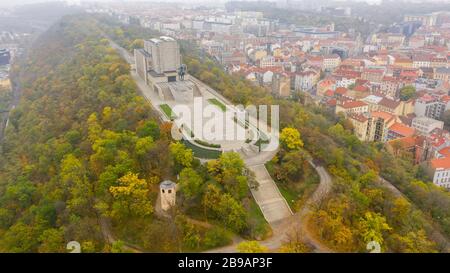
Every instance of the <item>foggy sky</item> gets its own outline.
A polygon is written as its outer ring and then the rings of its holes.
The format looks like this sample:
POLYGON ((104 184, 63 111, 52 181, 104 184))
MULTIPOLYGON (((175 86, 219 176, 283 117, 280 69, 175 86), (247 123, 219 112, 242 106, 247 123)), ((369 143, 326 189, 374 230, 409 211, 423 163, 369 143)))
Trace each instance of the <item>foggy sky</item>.
MULTIPOLYGON (((18 5, 47 2, 63 1, 65 2, 70 1, 75 2, 79 1, 84 2, 139 2, 137 1, 146 2, 180 2, 180 0, 0 0, 0 7, 10 7, 18 5)), ((201 3, 212 2, 217 3, 219 2, 224 3, 232 0, 189 0, 190 3, 201 3)), ((450 2, 450 0, 423 0, 420 2, 450 2)), ((383 0, 352 0, 355 1, 364 1, 370 3, 378 3, 383 0)), ((265 0, 267 1, 276 2, 281 0, 265 0)), ((417 2, 417 0, 409 0, 412 1, 417 2)), ((332 0, 330 0, 330 2, 335 2, 332 0)), ((249 0, 252 1, 258 1, 256 0, 249 0)))

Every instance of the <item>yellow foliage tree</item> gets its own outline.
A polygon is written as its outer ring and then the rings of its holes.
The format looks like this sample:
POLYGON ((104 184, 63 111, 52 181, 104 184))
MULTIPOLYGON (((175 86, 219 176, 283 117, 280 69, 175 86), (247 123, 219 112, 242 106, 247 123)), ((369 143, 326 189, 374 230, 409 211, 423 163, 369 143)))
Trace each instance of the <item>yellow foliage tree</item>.
POLYGON ((297 129, 289 127, 285 127, 282 131, 280 135, 280 139, 281 143, 285 145, 289 150, 297 150, 303 147, 303 141, 301 140, 301 136, 299 131, 297 129))
POLYGON ((238 252, 243 253, 263 253, 268 252, 268 248, 267 247, 262 245, 256 241, 245 241, 240 243, 239 243, 237 247, 238 252))
POLYGON ((182 143, 178 142, 170 144, 170 151, 176 162, 180 164, 181 166, 186 167, 188 168, 192 166, 192 163, 194 158, 192 150, 185 147, 182 143))
POLYGON ((115 200, 112 207, 111 215, 120 219, 123 217, 132 216, 150 216, 153 212, 153 207, 149 199, 149 188, 147 182, 143 179, 139 179, 137 174, 129 173, 118 180, 119 186, 111 186, 109 190, 115 200))

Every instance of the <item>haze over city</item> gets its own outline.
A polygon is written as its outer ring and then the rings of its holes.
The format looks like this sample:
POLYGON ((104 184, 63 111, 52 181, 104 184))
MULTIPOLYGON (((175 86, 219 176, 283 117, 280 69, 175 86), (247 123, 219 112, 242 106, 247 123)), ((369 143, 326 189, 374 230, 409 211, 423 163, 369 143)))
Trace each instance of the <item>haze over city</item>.
MULTIPOLYGON (((450 1, 333 1, 321 0, 245 1, 132 1, 106 0, 90 1, 0 0, 0 193, 0 253, 87 253, 78 257, 102 257, 110 253, 154 253, 126 257, 142 257, 151 270, 158 265, 181 272, 209 272, 233 270, 290 272, 282 266, 299 269, 308 263, 319 268, 341 264, 355 269, 354 261, 368 259, 367 264, 383 264, 386 255, 322 255, 318 253, 387 253, 403 266, 423 262, 424 256, 395 255, 399 253, 450 253, 450 1)), ((133 265, 115 254, 113 264, 133 265)))

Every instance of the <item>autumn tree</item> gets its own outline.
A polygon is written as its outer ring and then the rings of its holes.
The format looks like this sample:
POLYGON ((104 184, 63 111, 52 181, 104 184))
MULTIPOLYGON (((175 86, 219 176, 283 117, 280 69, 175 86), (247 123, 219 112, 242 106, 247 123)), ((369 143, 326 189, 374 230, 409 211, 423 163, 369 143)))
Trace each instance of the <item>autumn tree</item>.
POLYGON ((149 200, 149 190, 147 182, 143 179, 139 179, 137 174, 129 173, 118 180, 118 186, 111 186, 109 190, 114 199, 112 207, 111 215, 118 219, 122 219, 125 217, 134 216, 143 217, 151 215, 153 212, 153 207, 149 200))
POLYGON ((289 127, 285 127, 287 128, 283 128, 280 134, 280 140, 284 147, 288 149, 289 150, 297 150, 303 147, 303 142, 300 136, 300 132, 297 129, 289 127))
POLYGON ((187 198, 193 198, 199 195, 203 181, 202 177, 193 169, 191 168, 184 168, 181 172, 179 176, 179 180, 180 190, 187 198))
POLYGON ((240 243, 239 243, 237 247, 238 252, 243 253, 264 253, 269 251, 269 249, 265 246, 262 245, 256 241, 244 241, 240 243))
POLYGON ((177 163, 183 167, 187 167, 188 168, 192 166, 192 163, 194 158, 192 150, 187 148, 180 142, 176 142, 171 144, 170 145, 170 152, 171 154, 174 158, 177 163))
POLYGON ((244 175, 244 163, 239 154, 234 152, 228 152, 224 153, 216 160, 209 161, 207 165, 208 171, 215 179, 217 181, 223 185, 225 190, 231 194, 234 198, 239 199, 243 198, 247 194, 248 190, 248 186, 247 184, 248 180, 246 175, 244 175))
POLYGON ((59 252, 61 253, 66 252, 66 246, 67 242, 65 240, 64 236, 64 232, 62 229, 58 229, 52 228, 53 229, 48 229, 43 232, 39 238, 39 240, 41 243, 38 249, 39 252, 59 252))
POLYGON ((383 233, 392 229, 386 222, 386 218, 377 213, 370 212, 366 212, 363 217, 360 218, 358 226, 360 235, 363 241, 363 242, 367 243, 371 241, 374 241, 382 245, 384 241, 383 233))
POLYGON ((204 208, 208 213, 208 214, 220 220, 224 224, 231 229, 237 232, 240 232, 247 227, 246 213, 242 205, 237 201, 229 194, 223 194, 219 188, 213 184, 209 184, 206 189, 204 196, 203 194, 202 204, 204 208))

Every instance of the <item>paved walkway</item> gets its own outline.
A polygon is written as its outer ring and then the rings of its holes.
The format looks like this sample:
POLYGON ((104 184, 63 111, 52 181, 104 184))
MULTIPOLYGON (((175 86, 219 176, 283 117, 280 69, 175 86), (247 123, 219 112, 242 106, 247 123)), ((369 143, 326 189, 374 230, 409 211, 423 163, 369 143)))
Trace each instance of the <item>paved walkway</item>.
POLYGON ((255 173, 255 177, 259 184, 258 189, 252 189, 252 193, 257 203, 260 207, 265 218, 269 224, 275 223, 285 218, 289 217, 293 214, 289 206, 284 198, 281 194, 277 186, 268 172, 264 165, 260 164, 262 165, 250 166, 249 169, 255 173))

